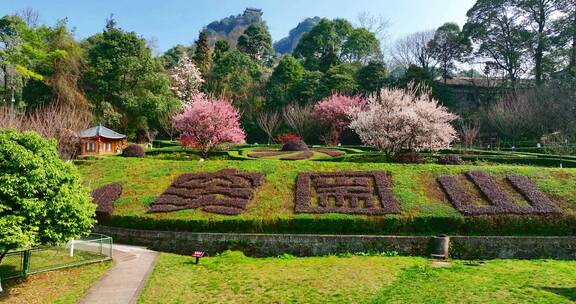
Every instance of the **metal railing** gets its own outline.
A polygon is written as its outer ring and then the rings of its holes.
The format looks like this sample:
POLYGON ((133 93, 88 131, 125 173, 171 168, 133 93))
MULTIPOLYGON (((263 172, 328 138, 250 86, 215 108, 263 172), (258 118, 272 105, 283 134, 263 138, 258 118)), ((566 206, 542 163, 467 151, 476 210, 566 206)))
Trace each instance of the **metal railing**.
POLYGON ((92 234, 81 239, 71 241, 65 245, 48 247, 42 247, 24 250, 12 251, 6 254, 0 263, 0 279, 4 280, 57 269, 72 267, 85 264, 110 260, 112 257, 112 248, 113 242, 111 237, 98 234, 92 234))

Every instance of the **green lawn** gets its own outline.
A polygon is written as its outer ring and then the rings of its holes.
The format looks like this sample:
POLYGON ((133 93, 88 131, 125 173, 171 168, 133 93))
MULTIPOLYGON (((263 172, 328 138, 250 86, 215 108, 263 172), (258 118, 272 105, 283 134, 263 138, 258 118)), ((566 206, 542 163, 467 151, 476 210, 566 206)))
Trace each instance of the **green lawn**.
MULTIPOLYGON (((124 188, 121 198, 117 201, 115 215, 111 225, 153 229, 171 229, 214 231, 257 231, 362 233, 387 232, 393 233, 418 232, 411 228, 403 228, 404 222, 426 221, 420 233, 442 232, 435 228, 442 227, 448 234, 457 230, 464 234, 467 228, 472 232, 482 226, 476 222, 465 224, 462 216, 449 203, 435 181, 436 176, 444 174, 459 174, 471 169, 481 169, 500 176, 510 173, 525 175, 535 180, 538 186, 552 197, 555 203, 563 209, 566 215, 572 218, 576 217, 576 169, 558 169, 523 166, 495 165, 472 166, 445 166, 433 164, 415 165, 406 165, 386 163, 356 163, 334 162, 258 160, 235 161, 231 160, 184 161, 149 159, 130 159, 118 157, 107 157, 101 160, 76 161, 85 183, 91 189, 110 182, 121 182, 124 188), (348 170, 385 170, 392 174, 394 194, 401 206, 401 214, 371 217, 331 214, 316 215, 294 214, 294 183, 298 173, 308 171, 344 171, 348 170), (161 214, 145 214, 149 206, 170 184, 180 174, 190 172, 211 172, 224 168, 236 168, 241 171, 261 172, 265 174, 265 182, 249 205, 247 211, 238 216, 225 216, 210 214, 195 209, 161 214), (451 225, 459 226, 453 229, 451 225)), ((533 233, 522 228, 527 225, 523 219, 499 221, 509 226, 516 221, 520 232, 533 233)), ((475 221, 491 221, 481 217, 475 221)))
POLYGON ((68 303, 77 303, 94 283, 112 266, 112 261, 107 261, 98 263, 65 269, 58 270, 32 275, 25 278, 16 279, 2 282, 5 292, 0 298, 0 303, 31 303, 40 304, 57 303, 61 304, 68 303))
POLYGON ((194 265, 194 258, 162 253, 138 303, 186 303, 192 300, 198 303, 571 303, 576 300, 576 262, 543 260, 526 261, 514 260, 492 260, 481 266, 473 266, 464 261, 452 261, 449 268, 432 268, 427 259, 412 257, 371 257, 365 256, 296 258, 289 256, 274 258, 249 258, 238 252, 226 252, 219 256, 202 259, 199 265, 194 265))

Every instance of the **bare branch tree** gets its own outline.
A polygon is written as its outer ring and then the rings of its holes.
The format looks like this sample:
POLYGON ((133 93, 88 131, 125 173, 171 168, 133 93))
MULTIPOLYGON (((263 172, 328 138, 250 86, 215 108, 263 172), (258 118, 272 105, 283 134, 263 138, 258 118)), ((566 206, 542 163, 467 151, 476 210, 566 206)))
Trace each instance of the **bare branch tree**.
POLYGON ((160 115, 158 121, 159 119, 160 126, 165 133, 170 136, 170 140, 173 141, 174 137, 174 136, 177 132, 176 125, 175 127, 174 120, 174 115, 177 113, 171 112, 166 112, 161 115, 160 115))
POLYGON ((380 42, 382 48, 384 43, 389 37, 388 33, 388 29, 390 24, 389 19, 380 14, 379 15, 375 15, 368 11, 364 11, 359 13, 357 18, 358 20, 358 26, 362 27, 375 34, 377 38, 380 42))
POLYGON ((311 134, 311 130, 316 124, 314 117, 313 106, 311 105, 307 105, 291 104, 284 107, 283 112, 283 116, 286 123, 289 126, 302 138, 304 138, 311 134))
POLYGON ((92 119, 90 112, 82 106, 72 105, 68 105, 64 106, 57 103, 51 103, 50 105, 43 107, 28 115, 24 120, 20 129, 22 131, 35 131, 41 136, 48 139, 56 139, 58 146, 58 150, 61 158, 65 160, 69 160, 75 157, 78 151, 80 140, 78 133, 82 130, 88 127, 92 119))
POLYGON ((534 128, 533 124, 534 110, 527 98, 519 98, 519 95, 515 94, 509 94, 511 95, 505 96, 487 110, 484 114, 489 124, 501 134, 510 139, 514 142, 530 132, 534 128))
POLYGON ((35 9, 31 7, 27 7, 23 9, 22 9, 15 14, 21 18, 22 18, 29 27, 36 27, 39 21, 39 12, 35 9))
POLYGON ((22 115, 13 111, 11 107, 7 106, 0 106, 0 129, 13 129, 20 130, 23 124, 24 119, 22 115))
POLYGON ((280 116, 279 112, 275 111, 269 112, 260 112, 257 118, 257 123, 260 128, 267 134, 268 138, 268 144, 271 144, 274 140, 274 134, 278 128, 280 124, 280 116))
POLYGON ((464 153, 467 153, 467 150, 471 148, 475 141, 477 137, 480 130, 480 123, 477 119, 473 121, 465 121, 461 122, 459 130, 458 129, 464 148, 464 153))
POLYGON ((416 65, 428 71, 435 67, 431 50, 428 45, 434 37, 435 30, 430 30, 428 31, 416 32, 396 41, 394 48, 392 51, 392 57, 395 64, 407 67, 411 65, 416 65))

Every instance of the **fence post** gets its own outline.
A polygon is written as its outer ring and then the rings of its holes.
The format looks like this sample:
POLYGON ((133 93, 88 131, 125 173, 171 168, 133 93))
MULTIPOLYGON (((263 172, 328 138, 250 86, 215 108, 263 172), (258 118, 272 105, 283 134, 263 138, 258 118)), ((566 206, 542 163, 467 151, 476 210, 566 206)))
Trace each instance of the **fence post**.
POLYGON ((29 272, 30 268, 30 250, 25 250, 24 252, 23 250, 22 276, 27 276, 29 272))
POLYGON ((74 240, 73 238, 70 242, 70 251, 69 256, 72 257, 74 256, 74 240))

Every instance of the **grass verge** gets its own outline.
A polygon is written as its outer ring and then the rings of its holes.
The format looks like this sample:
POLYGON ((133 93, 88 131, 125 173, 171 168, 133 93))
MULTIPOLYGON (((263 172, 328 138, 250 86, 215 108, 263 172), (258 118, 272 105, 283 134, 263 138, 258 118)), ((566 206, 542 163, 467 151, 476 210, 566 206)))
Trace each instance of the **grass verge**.
POLYGON ((238 252, 226 252, 219 256, 202 259, 199 265, 194 265, 194 258, 162 253, 138 303, 185 303, 191 299, 203 303, 571 303, 576 300, 576 289, 574 285, 574 273, 576 269, 576 262, 543 260, 528 261, 510 260, 492 260, 481 266, 469 266, 463 261, 453 261, 450 268, 433 268, 425 258, 361 256, 296 258, 291 256, 283 256, 275 258, 249 258, 238 252))
POLYGON ((56 270, 32 275, 25 278, 21 278, 2 282, 5 292, 0 298, 0 302, 5 303, 57 303, 61 304, 68 303, 77 303, 94 283, 111 267, 113 261, 106 261, 72 268, 56 270))

